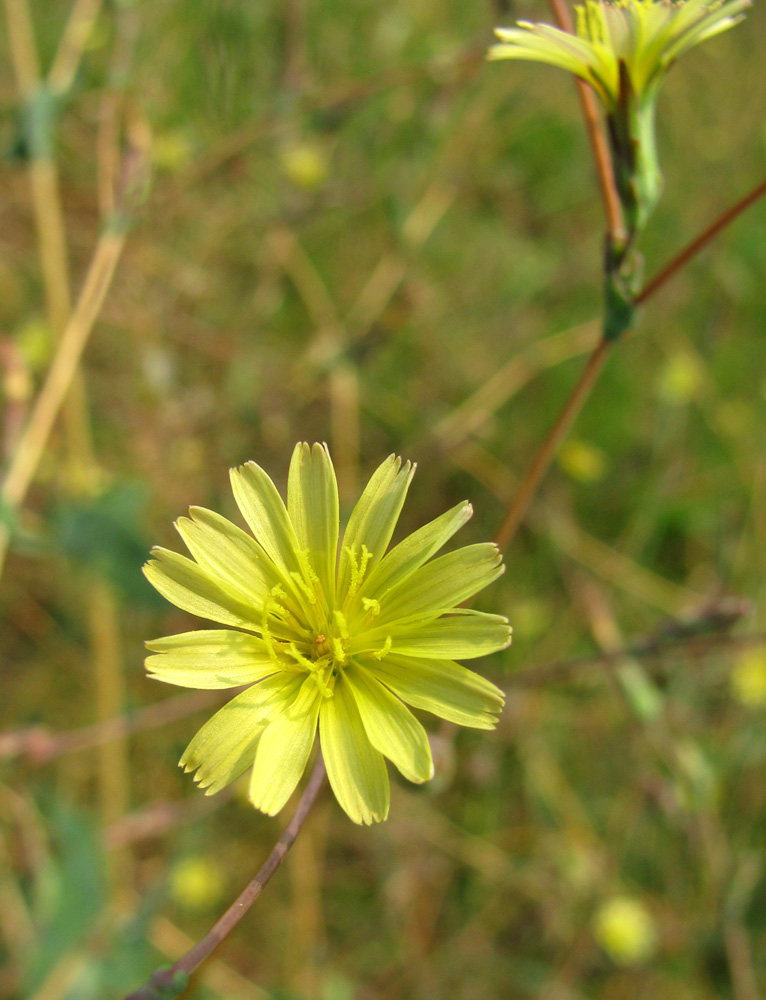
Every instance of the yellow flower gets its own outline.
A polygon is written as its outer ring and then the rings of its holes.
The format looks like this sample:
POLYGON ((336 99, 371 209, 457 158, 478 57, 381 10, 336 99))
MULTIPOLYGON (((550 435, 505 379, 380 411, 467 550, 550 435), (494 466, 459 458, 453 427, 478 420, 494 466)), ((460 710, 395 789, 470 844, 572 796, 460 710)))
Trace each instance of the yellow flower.
POLYGON ((734 696, 746 707, 756 709, 766 707, 766 649, 757 649, 749 652, 742 657, 733 669, 731 676, 731 686, 734 696))
POLYGON ((638 964, 650 958, 655 950, 657 942, 657 934, 654 920, 642 903, 635 899, 625 896, 616 896, 604 903, 596 914, 594 925, 594 936, 604 950, 616 964, 627 965, 638 964))
POLYGON ((511 631, 505 618, 460 608, 461 604, 503 573, 500 554, 493 544, 475 544, 432 558, 473 513, 469 503, 460 503, 387 551, 415 468, 392 455, 375 472, 351 514, 339 548, 338 494, 333 466, 325 446, 297 444, 290 465, 286 507, 269 476, 253 461, 230 472, 234 496, 252 536, 212 511, 195 507, 175 524, 193 558, 156 547, 144 573, 156 589, 179 608, 232 628, 194 631, 148 642, 147 671, 159 680, 187 687, 224 688, 249 685, 202 727, 180 761, 210 795, 251 768, 249 798, 256 807, 272 816, 284 806, 304 772, 318 731, 330 783, 341 806, 357 824, 385 820, 389 805, 389 781, 383 757, 388 757, 408 780, 421 783, 433 777, 433 766, 427 734, 407 704, 461 725, 491 730, 504 703, 501 690, 454 660, 481 656, 508 646, 511 631))
POLYGON ((175 902, 188 909, 204 909, 218 901, 224 888, 224 877, 221 868, 214 862, 201 856, 188 856, 175 863, 170 872, 170 893, 175 902))
POLYGON ((687 51, 738 23, 752 0, 587 0, 577 8, 576 32, 572 34, 544 23, 518 22, 516 27, 495 29, 501 43, 490 48, 489 58, 539 61, 568 71, 591 85, 604 105, 615 162, 616 179, 632 228, 641 228, 660 194, 662 181, 656 157, 654 119, 657 91, 669 67, 687 51))

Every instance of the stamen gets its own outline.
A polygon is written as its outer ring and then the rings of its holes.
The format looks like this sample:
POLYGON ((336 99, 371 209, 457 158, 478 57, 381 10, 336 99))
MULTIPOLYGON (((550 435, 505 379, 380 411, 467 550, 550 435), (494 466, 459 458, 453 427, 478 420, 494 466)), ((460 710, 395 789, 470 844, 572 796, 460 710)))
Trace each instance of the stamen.
POLYGON ((301 574, 295 571, 291 571, 290 575, 295 581, 303 593, 310 604, 316 604, 317 600, 315 589, 307 583, 301 574))
POLYGON ((356 593, 366 572, 367 566, 372 557, 372 554, 365 544, 362 544, 361 558, 358 562, 356 555, 355 546, 346 546, 344 550, 348 553, 351 565, 351 579, 348 590, 348 597, 353 597, 356 593))
POLYGON ((300 633, 306 634, 306 628, 286 606, 280 603, 276 598, 287 600, 288 596, 280 584, 276 584, 270 591, 271 599, 266 601, 264 605, 264 612, 267 617, 273 614, 275 618, 278 616, 283 623, 290 624, 300 633))
POLYGON ((333 613, 336 623, 340 632, 341 637, 345 642, 349 642, 349 632, 346 619, 342 612, 335 610, 333 613))
POLYGON ((314 586, 320 583, 320 579, 310 563, 309 554, 309 549, 299 550, 297 554, 305 579, 307 580, 314 586))
POLYGON ((323 665, 321 660, 314 661, 310 660, 299 651, 292 641, 286 650, 296 661, 300 665, 310 672, 314 673, 319 670, 321 670, 323 665))
POLYGON ((392 638, 389 634, 385 639, 384 646, 380 650, 372 652, 372 656, 376 659, 381 660, 392 650, 392 638))
POLYGON ((277 664, 277 658, 273 640, 268 624, 268 620, 270 612, 270 602, 266 602, 263 609, 261 627, 262 637, 266 646, 269 656, 277 664))
POLYGON ((344 665, 346 662, 346 655, 345 650, 340 639, 333 637, 332 641, 334 654, 336 662, 340 665, 344 665))
POLYGON ((362 598, 362 604, 365 611, 367 611, 371 619, 376 618, 380 613, 381 609, 380 604, 377 600, 368 598, 362 598))
POLYGON ((328 699, 334 696, 335 677, 332 674, 328 680, 326 680, 315 673, 314 678, 323 696, 328 699))

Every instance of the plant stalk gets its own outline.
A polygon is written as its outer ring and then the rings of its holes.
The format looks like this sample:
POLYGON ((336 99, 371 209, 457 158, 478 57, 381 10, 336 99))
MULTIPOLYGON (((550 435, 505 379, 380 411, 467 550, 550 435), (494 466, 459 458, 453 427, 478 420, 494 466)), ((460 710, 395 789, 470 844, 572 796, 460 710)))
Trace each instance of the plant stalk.
POLYGON ((322 756, 320 751, 309 780, 293 816, 266 860, 253 879, 206 935, 181 958, 168 968, 157 970, 143 987, 127 996, 124 1000, 165 1000, 179 995, 185 988, 189 976, 201 963, 205 961, 236 926, 260 896, 264 888, 284 860, 306 820, 324 782, 326 772, 322 756))

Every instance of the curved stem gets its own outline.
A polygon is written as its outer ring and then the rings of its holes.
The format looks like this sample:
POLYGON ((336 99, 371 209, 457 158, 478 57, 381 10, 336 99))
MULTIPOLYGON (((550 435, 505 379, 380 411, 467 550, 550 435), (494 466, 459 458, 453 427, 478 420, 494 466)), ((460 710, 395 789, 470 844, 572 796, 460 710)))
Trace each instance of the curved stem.
POLYGON ((169 968, 159 970, 152 975, 147 984, 129 995, 125 1000, 157 1000, 178 995, 181 990, 179 986, 201 963, 207 959, 239 922, 257 899, 286 856, 305 822, 323 784, 326 772, 323 759, 320 752, 309 780, 293 816, 266 860, 254 878, 204 937, 169 968))
POLYGON ((579 380, 539 449, 520 486, 493 540, 501 550, 505 549, 514 537, 545 474, 559 446, 589 395, 601 371, 612 346, 617 342, 601 339, 589 358, 579 380))

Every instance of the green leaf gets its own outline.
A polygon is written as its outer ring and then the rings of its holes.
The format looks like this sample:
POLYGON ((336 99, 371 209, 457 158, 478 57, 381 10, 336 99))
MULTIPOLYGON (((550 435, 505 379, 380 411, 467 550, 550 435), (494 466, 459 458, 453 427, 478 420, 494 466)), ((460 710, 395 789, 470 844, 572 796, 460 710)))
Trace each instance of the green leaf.
POLYGON ((40 924, 26 962, 22 995, 32 997, 64 958, 86 941, 106 900, 105 863, 100 839, 90 820, 82 813, 55 801, 52 807, 43 806, 43 811, 49 813, 46 828, 52 832, 53 852, 44 865, 37 872, 37 888, 45 890, 44 908, 38 907, 37 917, 40 924))
POLYGON ((121 483, 94 498, 84 499, 66 498, 53 508, 50 519, 51 530, 55 543, 73 563, 103 576, 125 597, 134 603, 155 606, 160 604, 156 594, 146 584, 139 572, 149 546, 143 526, 146 491, 141 485, 132 483, 121 483))

